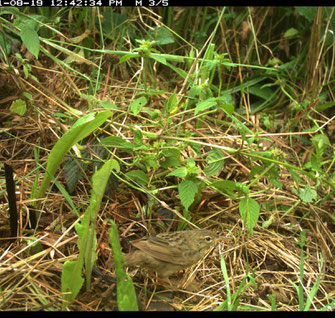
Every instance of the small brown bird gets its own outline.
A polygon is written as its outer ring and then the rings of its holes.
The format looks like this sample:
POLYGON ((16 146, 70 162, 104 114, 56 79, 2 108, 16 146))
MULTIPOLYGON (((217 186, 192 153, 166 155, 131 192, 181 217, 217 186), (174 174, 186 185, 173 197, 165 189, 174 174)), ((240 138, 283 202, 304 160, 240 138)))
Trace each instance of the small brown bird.
POLYGON ((199 261, 204 257, 207 250, 219 240, 224 238, 213 232, 205 229, 201 229, 199 230, 191 230, 163 233, 146 237, 131 243, 137 249, 129 253, 124 255, 127 266, 141 266, 152 272, 157 272, 158 275, 165 278, 174 273, 193 265, 199 261))

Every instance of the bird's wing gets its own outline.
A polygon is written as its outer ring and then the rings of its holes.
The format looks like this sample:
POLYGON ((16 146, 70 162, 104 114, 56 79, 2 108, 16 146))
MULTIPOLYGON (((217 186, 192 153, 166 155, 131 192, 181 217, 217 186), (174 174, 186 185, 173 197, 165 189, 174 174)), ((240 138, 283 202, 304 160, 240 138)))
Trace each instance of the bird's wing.
POLYGON ((132 243, 135 247, 147 253, 151 256, 159 260, 175 264, 186 265, 190 265, 194 263, 191 259, 191 253, 190 253, 184 249, 179 245, 175 244, 164 238, 156 236, 145 238, 139 241, 132 243))

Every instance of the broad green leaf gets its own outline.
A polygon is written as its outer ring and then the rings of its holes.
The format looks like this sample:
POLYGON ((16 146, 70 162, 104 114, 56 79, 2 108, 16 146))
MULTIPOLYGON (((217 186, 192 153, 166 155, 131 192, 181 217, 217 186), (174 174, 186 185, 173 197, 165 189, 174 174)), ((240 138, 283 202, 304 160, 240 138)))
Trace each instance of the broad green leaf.
POLYGON ((26 112, 26 103, 25 101, 21 99, 16 99, 18 100, 13 101, 10 107, 10 111, 17 114, 21 116, 24 116, 26 112))
POLYGON ((64 300, 62 309, 65 310, 68 304, 72 302, 75 298, 79 292, 84 282, 84 278, 81 276, 82 266, 79 260, 74 261, 65 261, 62 268, 61 281, 61 288, 63 300, 64 300))
POLYGON ((79 50, 72 51, 68 51, 70 52, 68 56, 65 58, 64 63, 68 64, 75 63, 81 64, 82 63, 86 63, 84 62, 88 60, 85 57, 85 53, 83 49, 79 49, 79 50))
POLYGON ((122 253, 120 244, 116 225, 114 221, 110 220, 111 225, 111 229, 109 235, 115 263, 115 268, 117 283, 117 303, 119 311, 138 311, 137 299, 135 289, 132 280, 129 276, 124 269, 125 261, 122 253))
POLYGON ((206 163, 209 164, 205 167, 204 171, 207 176, 211 176, 216 175, 221 172, 222 169, 224 164, 224 155, 220 149, 215 148, 210 151, 206 159, 206 163))
POLYGON ((146 107, 143 107, 143 110, 147 112, 149 114, 150 118, 150 119, 154 120, 156 119, 160 116, 161 112, 160 110, 156 109, 153 111, 150 109, 146 107))
POLYGON ((296 6, 295 8, 299 13, 302 16, 307 19, 310 23, 313 22, 314 18, 316 13, 317 7, 308 6, 310 7, 302 6, 296 6))
POLYGON ((140 185, 144 186, 148 185, 149 180, 146 174, 141 170, 134 170, 127 172, 125 175, 136 183, 137 183, 140 185))
POLYGON ((187 168, 185 167, 180 167, 170 172, 167 176, 167 177, 172 176, 174 176, 182 178, 186 177, 187 173, 187 168))
POLYGON ((40 42, 38 34, 36 30, 27 25, 27 26, 22 27, 20 34, 20 36, 24 44, 29 52, 32 53, 38 60, 38 56, 40 48, 40 42))
POLYGON ((108 109, 117 110, 118 108, 115 104, 109 101, 105 100, 103 100, 103 102, 102 100, 100 104, 101 106, 102 107, 108 109))
POLYGON ((212 183, 212 186, 225 193, 226 193, 232 198, 236 195, 233 191, 237 191, 236 183, 230 180, 217 180, 212 183))
POLYGON ((141 110, 143 106, 147 104, 147 99, 143 96, 141 96, 133 101, 129 106, 130 111, 135 115, 137 115, 141 110))
POLYGON ((103 111, 98 113, 91 113, 84 116, 79 119, 56 143, 52 149, 48 157, 46 171, 40 188, 38 193, 37 198, 41 198, 43 197, 51 179, 50 175, 53 175, 59 166, 65 155, 71 148, 75 144, 87 136, 105 122, 107 118, 112 115, 112 111, 103 111))
POLYGON ((196 167, 196 164, 194 159, 192 158, 187 158, 186 163, 189 168, 192 168, 196 167))
POLYGON ((162 156, 163 156, 165 160, 160 160, 159 162, 160 164, 163 168, 174 167, 178 166, 181 162, 181 159, 180 150, 176 148, 170 148, 166 149, 166 148, 162 150, 162 156))
POLYGON ((316 106, 315 109, 315 110, 319 112, 323 112, 330 108, 334 107, 335 105, 335 101, 328 101, 330 102, 326 102, 322 104, 316 106))
POLYGON ((167 65, 167 62, 164 56, 156 54, 151 54, 150 57, 162 64, 167 65))
POLYGON ((111 164, 111 168, 117 173, 121 172, 120 171, 120 166, 118 161, 113 159, 111 164))
POLYGON ((244 197, 239 203, 239 211, 242 219, 248 229, 251 235, 253 233, 253 229, 256 224, 258 220, 260 208, 258 202, 253 199, 249 197, 244 197))
POLYGON ((312 202, 312 201, 317 199, 317 192, 311 188, 309 184, 308 183, 304 189, 300 189, 299 196, 300 199, 304 202, 312 202))
POLYGON ((169 43, 174 43, 174 40, 173 33, 167 29, 162 27, 155 27, 154 29, 150 30, 149 30, 148 34, 150 38, 150 40, 154 40, 157 41, 157 44, 162 45, 171 44, 169 43))
POLYGON ((194 198, 197 192, 198 192, 198 188, 196 184, 193 180, 183 180, 178 186, 178 190, 181 202, 186 210, 187 210, 194 201, 194 198))
POLYGON ((24 238, 23 241, 25 244, 29 245, 28 252, 29 255, 33 255, 38 253, 42 251, 43 250, 43 246, 41 242, 37 240, 37 237, 31 236, 30 237, 24 238))
POLYGON ((198 103, 197 103, 196 107, 194 111, 195 116, 196 115, 200 112, 217 105, 217 98, 213 97, 211 97, 207 99, 198 103))
POLYGON ((263 86, 259 84, 255 84, 255 85, 251 87, 250 86, 248 90, 250 94, 257 96, 265 100, 269 100, 271 97, 273 93, 272 89, 268 87, 261 87, 263 86))
POLYGON ((74 159, 70 158, 65 159, 64 170, 64 176, 66 183, 67 188, 69 193, 73 193, 76 187, 78 180, 80 180, 83 174, 83 172, 87 164, 82 161, 84 160, 79 160, 75 158, 74 159))
POLYGON ((80 252, 79 257, 80 261, 83 257, 86 270, 86 279, 87 289, 90 289, 90 282, 91 274, 94 263, 96 260, 96 233, 95 229, 97 216, 109 177, 115 164, 114 165, 115 160, 113 159, 107 161, 99 170, 95 172, 91 179, 92 185, 90 203, 88 207, 84 212, 84 216, 81 222, 75 225, 78 236, 78 244, 80 252))
POLYGON ((119 169, 119 165, 117 161, 115 159, 111 159, 107 161, 106 161, 101 168, 97 171, 96 171, 92 177, 92 183, 91 200, 90 204, 92 203, 95 210, 96 216, 100 208, 100 204, 104 194, 107 183, 111 173, 112 173, 112 170, 115 170, 119 169))
POLYGON ((132 143, 120 137, 116 136, 107 136, 109 137, 105 137, 101 142, 101 145, 111 146, 111 147, 123 149, 126 151, 130 151, 137 147, 137 145, 135 145, 132 143))
POLYGON ((314 135, 311 140, 313 144, 316 149, 322 151, 327 148, 332 146, 331 145, 329 139, 326 135, 322 134, 317 134, 319 135, 314 135))
POLYGON ((173 93, 169 98, 165 105, 164 104, 163 113, 166 116, 173 114, 178 110, 178 102, 176 93, 173 93))
POLYGON ((290 39, 296 37, 299 33, 299 31, 298 30, 294 28, 292 28, 288 29, 284 34, 284 37, 288 39, 290 39))
POLYGON ((221 104, 223 105, 219 105, 219 108, 223 110, 230 115, 232 115, 234 111, 235 107, 234 109, 234 105, 230 104, 221 104))

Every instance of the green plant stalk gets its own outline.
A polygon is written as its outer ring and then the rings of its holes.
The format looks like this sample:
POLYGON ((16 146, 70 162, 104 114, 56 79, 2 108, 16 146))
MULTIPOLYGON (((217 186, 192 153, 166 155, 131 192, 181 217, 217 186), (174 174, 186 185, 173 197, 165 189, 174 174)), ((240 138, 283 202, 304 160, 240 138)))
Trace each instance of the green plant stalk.
POLYGON ((86 282, 87 289, 90 289, 90 282, 91 274, 96 257, 95 251, 96 245, 96 233, 95 229, 97 216, 100 208, 101 203, 106 187, 109 177, 113 169, 115 160, 113 159, 105 162, 103 166, 92 176, 92 187, 90 204, 84 214, 83 222, 83 226, 86 226, 85 233, 86 235, 81 238, 84 244, 85 244, 83 252, 85 256, 86 282))
POLYGON ((299 310, 302 311, 304 310, 304 291, 303 286, 304 268, 304 262, 303 247, 301 246, 300 250, 300 254, 299 271, 299 279, 298 292, 299 310))
POLYGON ((111 229, 109 235, 115 263, 115 270, 117 282, 117 303, 119 311, 138 311, 137 299, 135 289, 132 280, 129 276, 124 269, 125 261, 121 249, 120 243, 119 241, 117 228, 115 222, 112 220, 110 220, 111 225, 111 229))
POLYGON ((220 261, 221 271, 223 275, 225 283, 227 296, 227 310, 230 311, 231 311, 232 307, 231 290, 230 291, 229 279, 226 266, 222 253, 220 253, 220 261))
MULTIPOLYGON (((200 74, 203 75, 203 64, 205 60, 209 60, 207 58, 209 55, 210 57, 209 61, 211 62, 214 49, 214 45, 212 45, 212 42, 217 31, 224 14, 225 10, 226 7, 223 7, 223 8, 218 19, 213 31, 210 36, 211 36, 211 38, 208 43, 206 50, 204 54, 204 58, 203 59, 199 59, 200 65, 200 74)), ((202 84, 204 79, 202 77, 202 84)), ((209 74, 206 75, 209 76, 209 74)))
MULTIPOLYGON (((106 50, 105 49, 104 42, 105 44, 103 33, 103 29, 101 19, 100 9, 98 7, 97 9, 97 17, 99 26, 100 36, 100 44, 102 48, 102 50, 106 50)), ((99 83, 100 73, 102 68, 103 56, 105 54, 101 54, 99 60, 99 65, 97 75, 97 79, 96 84, 94 90, 94 94, 95 96, 97 92, 99 87, 99 83)))
POLYGON ((149 58, 142 57, 144 58, 142 58, 143 64, 143 75, 144 91, 147 92, 148 90, 147 82, 147 78, 148 68, 149 58))
POLYGON ((285 162, 283 162, 278 160, 260 156, 256 154, 248 153, 241 151, 241 155, 242 154, 249 157, 255 158, 260 160, 269 162, 283 166, 287 167, 300 172, 301 173, 307 176, 313 180, 317 179, 316 178, 312 173, 306 172, 306 171, 302 169, 285 162))
MULTIPOLYGON (((37 189, 39 173, 39 166, 40 168, 39 161, 39 155, 40 151, 39 148, 38 148, 34 146, 34 156, 36 168, 36 172, 34 181, 32 187, 31 191, 31 195, 30 196, 32 200, 35 197, 37 189)), ((40 140, 39 143, 40 145, 40 140)))
POLYGON ((271 305, 271 311, 276 311, 277 309, 276 298, 275 293, 276 292, 272 291, 272 294, 267 296, 270 301, 271 305))
MULTIPOLYGON (((194 117, 187 118, 186 120, 182 120, 177 124, 174 125, 169 128, 169 130, 173 130, 175 128, 195 119, 199 118, 200 117, 207 116, 209 114, 217 112, 217 110, 208 110, 210 111, 203 112, 193 116, 194 117)), ((185 112, 193 111, 193 109, 189 110, 185 112)))
POLYGON ((77 261, 67 262, 64 263, 62 271, 62 285, 63 299, 63 310, 71 303, 77 295, 83 283, 81 276, 82 269, 85 263, 86 273, 86 286, 88 290, 90 287, 91 272, 96 258, 95 247, 96 249, 96 240, 95 229, 96 219, 110 174, 115 165, 113 158, 112 160, 107 161, 92 177, 92 187, 90 203, 84 214, 82 221, 75 226, 78 236, 79 255, 77 261))
POLYGON ((306 302, 304 310, 307 311, 308 311, 311 305, 315 295, 319 288, 320 278, 321 280, 321 274, 323 266, 323 260, 321 252, 320 255, 320 265, 319 274, 317 279, 310 292, 307 296, 306 302))
POLYGON ((212 148, 216 148, 225 150, 226 151, 231 154, 239 152, 238 150, 228 147, 218 145, 209 143, 202 142, 197 140, 193 140, 188 138, 179 137, 169 136, 164 135, 159 138, 163 139, 172 140, 176 140, 190 143, 199 144, 204 146, 208 146, 212 148))
POLYGON ((310 292, 307 296, 306 303, 304 303, 304 289, 303 285, 304 269, 304 262, 303 247, 305 243, 303 241, 302 234, 300 240, 299 246, 300 244, 300 250, 299 275, 299 285, 296 285, 293 281, 289 280, 296 290, 298 295, 299 306, 299 310, 302 311, 308 311, 313 302, 313 298, 314 298, 319 288, 319 286, 323 264, 322 254, 320 252, 320 266, 319 273, 318 277, 313 286, 310 292))

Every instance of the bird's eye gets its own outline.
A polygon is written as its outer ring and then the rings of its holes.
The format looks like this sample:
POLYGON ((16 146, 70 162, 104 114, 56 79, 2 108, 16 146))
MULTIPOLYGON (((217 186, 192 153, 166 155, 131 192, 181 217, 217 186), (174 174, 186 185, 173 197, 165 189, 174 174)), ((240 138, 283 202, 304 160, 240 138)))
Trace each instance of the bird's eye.
POLYGON ((212 240, 210 236, 206 236, 205 239, 208 243, 209 242, 212 240))

